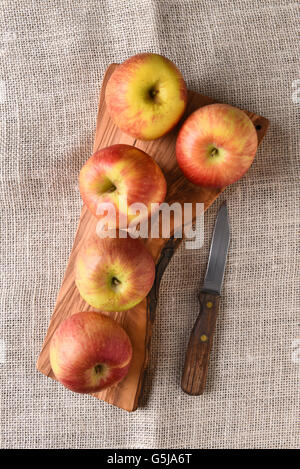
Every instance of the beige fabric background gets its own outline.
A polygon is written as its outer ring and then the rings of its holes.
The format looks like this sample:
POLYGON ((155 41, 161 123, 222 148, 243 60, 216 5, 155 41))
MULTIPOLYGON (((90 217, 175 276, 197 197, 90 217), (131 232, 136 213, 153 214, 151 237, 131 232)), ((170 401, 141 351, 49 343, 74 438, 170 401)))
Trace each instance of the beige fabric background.
POLYGON ((300 78, 299 47, 299 3, 287 0, 205 1, 196 0, 86 1, 3 1, 0 8, 1 216, 1 342, 1 446, 7 448, 294 448, 298 446, 300 337, 299 330, 299 297, 296 293, 299 258, 297 248, 297 225, 299 221, 299 122, 300 96, 293 89, 300 78), (35 371, 35 363, 45 335, 72 244, 81 206, 77 183, 79 169, 92 151, 99 90, 104 72, 109 63, 121 61, 140 51, 157 51, 173 59, 182 71, 189 87, 214 98, 261 114, 270 119, 270 129, 247 176, 226 191, 205 216, 205 246, 199 251, 186 251, 182 245, 164 275, 152 344, 151 360, 146 380, 142 408, 131 415, 87 396, 75 395, 35 371), (219 204, 226 198, 231 218, 232 236, 220 313, 209 371, 207 393, 201 397, 189 397, 181 392, 179 382, 189 333, 197 314, 197 292, 205 270, 213 224, 219 204))

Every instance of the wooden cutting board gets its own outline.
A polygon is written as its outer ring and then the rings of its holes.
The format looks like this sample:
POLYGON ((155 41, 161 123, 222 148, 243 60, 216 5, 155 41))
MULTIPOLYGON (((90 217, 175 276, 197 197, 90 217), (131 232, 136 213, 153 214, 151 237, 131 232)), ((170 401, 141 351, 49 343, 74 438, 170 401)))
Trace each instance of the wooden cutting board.
MULTIPOLYGON (((131 366, 127 377, 120 383, 94 395, 96 397, 128 411, 136 410, 142 387, 144 373, 148 359, 152 325, 154 320, 161 278, 165 269, 181 239, 174 239, 171 235, 171 239, 148 239, 144 241, 156 264, 156 278, 152 289, 147 298, 134 308, 126 312, 116 313, 107 313, 121 324, 128 333, 133 345, 133 357, 131 366)), ((167 203, 178 202, 203 202, 205 211, 223 190, 198 187, 188 182, 182 174, 177 164, 175 154, 175 145, 178 129, 185 118, 197 108, 215 102, 210 98, 189 90, 187 109, 181 122, 171 133, 160 139, 152 141, 143 141, 137 140, 123 133, 114 125, 107 112, 105 102, 105 90, 107 82, 117 65, 112 63, 108 68, 105 74, 100 95, 94 148, 94 152, 102 148, 119 143, 134 145, 143 150, 150 155, 157 161, 164 173, 168 184, 168 191, 166 199, 167 203)), ((95 232, 97 220, 89 213, 85 206, 83 206, 72 250, 51 320, 37 364, 37 369, 47 376, 55 379, 49 362, 49 347, 52 336, 59 324, 67 317, 80 311, 95 310, 86 303, 80 296, 74 281, 74 268, 76 257, 84 241, 90 234, 95 232)), ((246 111, 256 127, 260 143, 268 129, 268 120, 262 117, 246 111)))

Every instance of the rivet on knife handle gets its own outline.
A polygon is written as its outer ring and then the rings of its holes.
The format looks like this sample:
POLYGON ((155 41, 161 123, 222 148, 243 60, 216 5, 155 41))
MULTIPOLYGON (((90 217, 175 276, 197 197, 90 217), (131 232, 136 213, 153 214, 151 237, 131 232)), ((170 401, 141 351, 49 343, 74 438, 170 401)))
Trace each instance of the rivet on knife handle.
POLYGON ((199 395, 203 393, 205 388, 210 352, 212 344, 215 327, 219 306, 220 296, 216 294, 202 292, 199 294, 200 312, 192 330, 186 355, 184 369, 182 377, 181 386, 183 391, 191 395, 199 395))

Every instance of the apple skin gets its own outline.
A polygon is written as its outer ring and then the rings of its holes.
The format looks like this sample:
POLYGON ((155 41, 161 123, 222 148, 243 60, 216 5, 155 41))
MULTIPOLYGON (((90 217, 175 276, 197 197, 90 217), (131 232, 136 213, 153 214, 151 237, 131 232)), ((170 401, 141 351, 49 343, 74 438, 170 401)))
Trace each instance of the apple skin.
POLYGON ((228 185, 240 179, 250 167, 256 154, 258 144, 257 133, 251 120, 242 110, 226 104, 212 104, 200 108, 191 114, 184 123, 179 132, 176 143, 176 153, 177 161, 186 178, 196 185, 220 188, 228 185))
POLYGON ((105 315, 97 312, 80 312, 71 316, 62 322, 54 333, 50 345, 50 363, 56 378, 67 388, 78 393, 86 393, 97 392, 121 381, 127 375, 132 357, 132 345, 126 332, 117 322, 105 315))
POLYGON ((106 87, 105 98, 108 111, 117 126, 126 133, 142 140, 149 140, 158 138, 166 134, 177 124, 184 112, 187 101, 187 89, 183 78, 180 72, 173 62, 161 55, 150 53, 142 53, 133 56, 117 67, 111 76, 106 87))
POLYGON ((119 227, 119 211, 127 216, 128 224, 135 216, 128 213, 128 207, 132 204, 137 202, 142 203, 147 207, 149 217, 151 213, 151 203, 162 203, 165 198, 167 190, 167 184, 164 176, 159 166, 149 155, 135 147, 123 144, 117 144, 112 146, 102 149, 91 156, 82 168, 79 177, 79 186, 82 199, 91 213, 99 219, 104 218, 105 213, 99 213, 99 207, 101 203, 109 203, 114 206, 116 213, 116 223, 115 227, 119 227), (123 207, 119 205, 120 197, 127 196, 127 206, 123 207))
POLYGON ((150 290, 153 284, 155 276, 155 265, 153 259, 140 239, 128 237, 126 238, 101 238, 96 235, 94 235, 87 240, 79 252, 76 260, 75 271, 75 283, 83 299, 90 305, 103 311, 125 311, 132 308, 143 300, 150 290))

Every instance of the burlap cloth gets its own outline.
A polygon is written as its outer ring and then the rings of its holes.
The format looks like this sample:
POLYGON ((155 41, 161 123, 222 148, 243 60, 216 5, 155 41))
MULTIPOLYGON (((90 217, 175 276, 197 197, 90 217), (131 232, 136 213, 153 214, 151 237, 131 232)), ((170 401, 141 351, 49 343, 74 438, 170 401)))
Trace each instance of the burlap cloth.
POLYGON ((300 345, 298 296, 296 290, 299 261, 297 254, 297 223, 299 219, 299 126, 300 86, 299 49, 299 3, 291 1, 171 1, 9 1, 1 1, 0 19, 1 205, 1 429, 2 447, 11 448, 152 448, 295 448, 298 444, 298 417, 300 345), (243 179, 229 188, 205 215, 205 245, 200 251, 186 251, 182 246, 174 257, 163 278, 152 344, 150 364, 145 384, 142 408, 130 414, 88 396, 76 395, 36 371, 35 364, 45 335, 72 244, 81 206, 77 183, 79 169, 92 151, 100 85, 108 63, 121 61, 140 51, 155 51, 167 56, 179 65, 190 88, 217 99, 261 114, 270 119, 271 126, 251 169, 243 179), (207 392, 201 397, 189 397, 180 390, 180 377, 189 334, 197 314, 197 292, 205 271, 213 224, 219 204, 225 198, 229 206, 232 235, 220 312, 209 370, 207 392))

